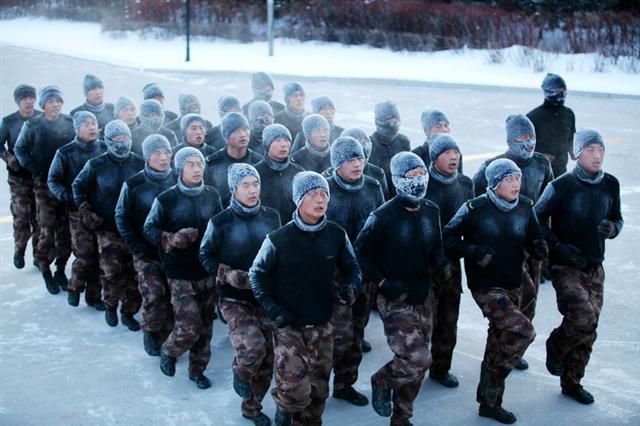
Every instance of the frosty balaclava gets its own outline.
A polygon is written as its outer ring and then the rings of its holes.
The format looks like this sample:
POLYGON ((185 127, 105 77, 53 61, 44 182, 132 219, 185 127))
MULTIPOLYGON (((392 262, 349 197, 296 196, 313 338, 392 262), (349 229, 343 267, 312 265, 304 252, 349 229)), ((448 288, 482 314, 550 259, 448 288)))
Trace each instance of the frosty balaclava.
POLYGON ((400 120, 400 116, 396 104, 390 101, 386 101, 375 105, 375 123, 377 131, 386 141, 391 141, 396 137, 399 132, 400 120), (390 124, 389 120, 394 118, 398 120, 390 124))
POLYGON ((522 114, 516 114, 507 117, 506 122, 507 143, 509 148, 508 151, 511 157, 522 160, 527 160, 533 157, 536 144, 535 135, 536 137, 535 127, 528 117, 522 114), (533 139, 524 141, 518 141, 517 138, 528 135, 533 136, 533 139))
POLYGON ((250 129, 249 124, 246 118, 241 114, 237 112, 230 112, 223 117, 220 124, 220 130, 223 138, 225 142, 228 142, 229 138, 234 132, 240 128, 245 128, 250 129))
POLYGON ((52 85, 43 87, 40 91, 39 98, 39 105, 42 109, 48 100, 52 99, 57 99, 63 102, 64 101, 62 93, 60 89, 57 86, 52 85))
POLYGON ((417 207, 426 194, 428 179, 427 170, 424 163, 420 157, 413 153, 409 152, 400 152, 392 157, 390 163, 390 167, 392 178, 392 182, 396 190, 398 197, 412 206, 417 207), (424 170, 425 174, 412 177, 406 177, 406 173, 419 168, 424 170))
POLYGON ((273 123, 274 119, 274 114, 270 105, 266 102, 262 100, 255 100, 248 106, 248 118, 251 128, 251 132, 256 140, 261 141, 262 139, 262 134, 265 128, 273 123))
POLYGON ((297 207, 293 214, 293 222, 302 230, 308 232, 316 232, 324 228, 326 224, 326 214, 321 221, 314 225, 306 224, 301 218, 299 214, 299 208, 304 198, 308 192, 318 189, 322 189, 330 196, 329 186, 327 180, 321 175, 312 171, 304 171, 296 174, 293 179, 292 186, 292 191, 293 199, 297 207))
POLYGON ((554 105, 563 105, 565 101, 567 94, 567 88, 566 83, 562 77, 556 74, 548 73, 545 77, 542 83, 541 88, 543 89, 544 97, 547 101, 554 105))
MULTIPOLYGON (((574 137, 573 148, 574 157, 578 159, 584 150, 590 145, 595 144, 600 145, 604 148, 605 147, 603 137, 597 130, 591 129, 581 129, 575 133, 574 137)), ((578 178, 583 181, 592 184, 597 184, 601 182, 604 176, 604 172, 602 168, 594 175, 590 174, 582 167, 578 161, 575 166, 574 171, 578 178)))
POLYGON ((230 203, 230 208, 237 213, 241 215, 251 215, 259 213, 261 203, 259 199, 258 202, 255 206, 248 207, 239 202, 235 197, 235 193, 241 181, 248 176, 256 177, 259 184, 261 181, 258 171, 251 165, 244 163, 234 163, 227 169, 227 181, 229 190, 232 195, 230 203))
POLYGON ((268 73, 262 72, 257 72, 252 75, 252 87, 254 98, 268 102, 272 99, 273 94, 274 90, 274 83, 272 77, 268 73))
POLYGON ((132 142, 131 137, 131 132, 129 126, 124 121, 116 119, 110 122, 105 126, 104 135, 106 145, 109 154, 118 159, 126 159, 129 155, 132 142), (128 138, 123 141, 115 141, 112 139, 118 136, 125 136, 128 138))
POLYGON ((218 101, 218 111, 220 118, 223 118, 227 113, 232 112, 236 112, 241 111, 241 107, 240 102, 235 96, 221 96, 218 101))
POLYGON ((495 193, 495 189, 508 177, 516 175, 522 176, 520 168, 511 160, 505 158, 501 158, 493 161, 489 164, 485 170, 485 176, 487 183, 487 189, 486 193, 488 197, 499 210, 504 211, 509 211, 516 207, 518 203, 518 198, 510 202, 501 198, 495 193))
POLYGON ((157 132, 161 127, 164 122, 164 110, 161 103, 154 99, 148 99, 143 102, 140 106, 140 113, 139 117, 141 124, 149 129, 153 132, 157 132))
POLYGON ((180 94, 178 100, 181 116, 184 116, 188 114, 201 114, 201 105, 199 100, 196 95, 190 94, 180 94))
POLYGON ((424 133, 426 137, 426 142, 429 142, 429 132, 437 123, 442 123, 451 124, 446 114, 441 110, 437 108, 428 108, 421 113, 421 122, 424 133))
POLYGON ((14 90, 13 94, 15 103, 19 104, 22 99, 26 97, 31 97, 36 98, 36 90, 34 87, 24 84, 19 84, 14 90))
POLYGON ((357 128, 350 128, 342 131, 341 136, 349 136, 354 138, 360 142, 362 146, 365 157, 365 160, 369 161, 368 160, 371 154, 372 148, 371 140, 364 130, 357 128))
POLYGON ((322 115, 318 114, 310 114, 304 118, 301 125, 306 142, 305 141, 305 146, 311 154, 316 154, 320 156, 324 157, 329 154, 329 145, 326 146, 325 149, 321 150, 311 145, 310 141, 313 131, 317 129, 326 129, 328 132, 330 129, 329 123, 327 121, 322 115))

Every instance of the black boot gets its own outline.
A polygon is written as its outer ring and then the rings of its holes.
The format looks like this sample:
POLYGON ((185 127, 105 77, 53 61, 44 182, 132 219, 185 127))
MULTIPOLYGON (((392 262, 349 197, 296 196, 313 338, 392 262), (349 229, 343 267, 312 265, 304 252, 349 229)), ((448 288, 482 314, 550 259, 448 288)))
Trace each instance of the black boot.
POLYGON ((277 408, 277 409, 274 420, 274 425, 277 426, 291 426, 292 422, 291 415, 280 410, 280 408, 277 408))
POLYGON ((515 369, 522 371, 526 370, 529 368, 529 364, 528 363, 524 358, 520 358, 520 359, 516 365, 515 364, 515 369))
POLYGON ((211 382, 204 374, 196 375, 189 373, 189 379, 194 382, 195 382, 198 388, 201 389, 207 389, 211 387, 211 382))
POLYGON ((546 344, 546 367, 550 374, 557 376, 561 376, 564 371, 564 364, 562 359, 556 355, 550 345, 550 341, 551 340, 547 339, 546 344))
POLYGON ((86 296, 86 292, 85 294, 85 302, 87 306, 92 307, 96 310, 99 311, 105 311, 105 309, 106 309, 104 304, 101 300, 89 299, 86 296))
POLYGON ((481 404, 479 408, 479 415, 482 417, 492 418, 501 423, 506 424, 514 424, 517 420, 516 416, 511 412, 504 409, 500 406, 494 407, 490 407, 486 405, 481 404))
POLYGON ((36 269, 41 270, 41 267, 39 262, 35 259, 35 254, 34 256, 33 265, 36 269))
POLYGON ((233 372, 233 387, 237 395, 243 398, 250 396, 251 392, 251 388, 250 383, 244 382, 239 378, 235 372, 233 372))
POLYGON ((160 356, 160 349, 161 345, 157 336, 156 333, 144 332, 143 341, 144 349, 147 354, 151 356, 160 356))
POLYGON ((358 392, 351 386, 347 386, 341 389, 333 389, 333 397, 335 398, 344 400, 354 405, 359 406, 364 406, 368 405, 368 400, 366 396, 358 392))
POLYGON ((372 348, 371 344, 366 340, 363 339, 362 344, 362 352, 365 353, 371 352, 372 348))
POLYGON ((25 265, 25 263, 24 254, 15 253, 13 259, 14 266, 18 269, 23 269, 25 265))
POLYGON ((68 293, 67 300, 69 305, 75 307, 79 306, 80 296, 79 292, 69 290, 68 293))
POLYGON ((167 355, 161 351, 160 368, 163 373, 168 376, 174 376, 175 372, 176 358, 167 355))
POLYGON ((54 278, 62 291, 67 291, 68 285, 68 279, 63 268, 55 271, 54 278))
POLYGON ((440 375, 441 374, 435 374, 430 371, 429 376, 432 379, 438 382, 442 385, 448 388, 454 388, 459 386, 458 378, 452 374, 448 372, 444 374, 440 375))
POLYGON ((391 396, 391 389, 383 388, 379 387, 374 384, 372 379, 372 406, 375 412, 379 415, 383 417, 390 417, 392 413, 391 396))
POLYGON ((45 282, 46 288, 49 293, 54 295, 59 293, 60 289, 50 270, 46 270, 42 272, 42 275, 45 282))
POLYGON ((121 316, 121 320, 122 324, 126 326, 130 331, 136 331, 140 330, 140 325, 138 321, 132 316, 134 315, 128 315, 122 314, 121 316))
POLYGON ((118 324, 118 320, 117 309, 115 308, 107 308, 105 311, 105 320, 107 324, 111 327, 116 327, 118 324))
POLYGON ((261 412, 257 416, 253 417, 249 416, 243 414, 242 416, 245 418, 250 420, 254 422, 254 425, 259 426, 270 426, 272 423, 269 417, 265 415, 265 414, 261 412))
POLYGON ((578 385, 571 389, 562 389, 562 393, 571 397, 577 401, 583 404, 588 405, 594 403, 594 398, 592 394, 586 390, 580 385, 578 385))

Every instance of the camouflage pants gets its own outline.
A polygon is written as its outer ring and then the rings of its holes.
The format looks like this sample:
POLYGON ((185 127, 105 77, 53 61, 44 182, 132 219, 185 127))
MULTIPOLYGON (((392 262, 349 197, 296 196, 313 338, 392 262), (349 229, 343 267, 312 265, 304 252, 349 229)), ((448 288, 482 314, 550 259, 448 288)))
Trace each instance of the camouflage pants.
POLYGON ((481 382, 478 388, 478 401, 490 406, 501 405, 505 386, 505 380, 535 337, 535 332, 530 320, 520 311, 521 287, 510 290, 495 287, 482 290, 472 291, 472 296, 489 322, 489 327, 483 362, 483 368, 493 379, 497 385, 497 395, 489 396, 483 386, 485 372, 481 372, 481 382))
POLYGON ((431 338, 431 349, 432 363, 430 369, 431 375, 438 377, 445 375, 450 369, 454 350, 457 340, 457 327, 462 289, 461 280, 461 268, 459 262, 452 264, 452 277, 447 281, 443 281, 437 273, 431 275, 432 284, 429 295, 429 302, 433 316, 433 330, 431 338))
POLYGON ((233 363, 233 371, 243 382, 251 384, 251 394, 243 400, 241 409, 244 416, 255 417, 262 411, 262 401, 269 388, 273 372, 274 355, 273 342, 273 327, 265 311, 257 305, 242 301, 234 301, 223 298, 220 303, 220 309, 224 318, 228 321, 229 337, 230 341, 236 353, 233 363))
POLYGON ((173 330, 162 345, 162 350, 167 356, 178 357, 189 350, 189 372, 193 375, 199 375, 203 373, 207 366, 211 356, 210 344, 213 332, 213 319, 215 311, 215 301, 214 280, 211 276, 198 280, 167 279, 170 288, 175 322, 173 330))
POLYGON ((358 376, 358 369, 363 357, 362 344, 364 337, 364 331, 369 319, 370 309, 370 298, 372 283, 366 280, 352 307, 336 301, 334 304, 331 322, 333 327, 334 340, 333 355, 334 383, 334 389, 341 389, 356 383, 358 376))
POLYGON ((539 289, 542 266, 542 261, 537 260, 527 254, 523 264, 522 281, 522 298, 520 307, 523 314, 531 321, 533 321, 536 305, 537 297, 539 289))
POLYGON ((33 251, 35 256, 39 233, 36 217, 36 212, 33 180, 29 178, 20 177, 12 175, 8 175, 8 181, 11 197, 10 208, 13 218, 13 232, 16 254, 24 255, 28 241, 31 237, 32 241, 33 251))
POLYGON ((278 407, 284 412, 292 414, 293 425, 321 425, 325 403, 329 393, 329 379, 332 365, 333 343, 333 333, 332 324, 318 326, 296 328, 289 326, 274 329, 274 345, 275 387, 272 391, 272 395, 278 407))
POLYGON ((382 320, 389 347, 394 354, 394 358, 377 371, 372 377, 372 383, 379 387, 393 389, 393 413, 390 424, 404 424, 413 416, 413 402, 416 398, 420 389, 424 376, 431 364, 431 355, 428 349, 429 338, 432 333, 432 315, 431 308, 427 300, 420 305, 411 305, 403 301, 406 296, 394 301, 390 301, 380 293, 377 298, 378 311, 382 320))
POLYGON ((597 326, 603 302, 604 269, 601 264, 588 270, 580 270, 565 266, 552 266, 553 285, 556 291, 558 311, 564 316, 560 326, 553 330, 549 338, 550 349, 558 356, 564 360, 564 372, 561 377, 561 385, 563 389, 571 389, 580 383, 589 360, 593 345, 597 337, 597 326))
POLYGON ((119 301, 122 302, 121 311, 122 315, 133 315, 140 309, 141 301, 140 293, 138 291, 135 280, 135 272, 133 268, 132 257, 122 239, 117 233, 101 230, 96 232, 99 252, 99 265, 104 275, 103 280, 103 301, 107 309, 117 309, 119 301))
POLYGON ((151 260, 138 255, 133 255, 134 267, 137 273, 138 289, 142 300, 141 315, 142 316, 141 327, 144 332, 156 334, 163 341, 170 333, 174 326, 173 312, 171 305, 171 295, 165 274, 159 261, 155 260, 151 260))
POLYGON ((39 236, 35 256, 40 265, 42 271, 48 270, 51 263, 55 262, 58 269, 64 268, 71 254, 71 239, 68 222, 66 207, 63 202, 56 199, 48 188, 46 180, 34 179, 34 189, 37 220, 39 228, 39 236))
POLYGON ((93 303, 101 300, 101 293, 102 289, 97 238, 95 232, 86 228, 82 221, 78 212, 69 212, 69 225, 71 236, 72 249, 75 258, 72 264, 72 272, 68 288, 71 291, 80 293, 86 291, 85 298, 88 302, 93 303))

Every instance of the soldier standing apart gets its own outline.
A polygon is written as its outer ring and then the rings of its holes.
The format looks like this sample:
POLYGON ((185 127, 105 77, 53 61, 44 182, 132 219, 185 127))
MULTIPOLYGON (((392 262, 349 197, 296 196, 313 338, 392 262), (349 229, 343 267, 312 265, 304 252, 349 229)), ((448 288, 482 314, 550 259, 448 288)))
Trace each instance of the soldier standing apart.
POLYGON ((70 115, 72 118, 78 111, 87 111, 92 113, 96 116, 101 136, 104 132, 104 129, 107 123, 114 119, 114 105, 104 101, 104 86, 102 81, 99 77, 89 74, 85 74, 83 82, 83 91, 86 98, 83 104, 71 110, 70 115))
POLYGON ((384 417, 391 417, 390 425, 411 425, 410 419, 413 414, 413 403, 417 396, 424 376, 431 363, 431 356, 428 349, 432 316, 428 299, 432 268, 445 276, 451 273, 443 251, 438 207, 424 198, 428 181, 427 170, 422 160, 415 154, 403 151, 391 159, 390 168, 397 195, 373 212, 367 220, 355 243, 356 252, 366 278, 378 287, 377 305, 389 346, 395 357, 371 376, 372 392, 372 405, 376 413, 384 417))
POLYGON ((360 288, 361 273, 351 245, 345 232, 339 225, 327 220, 326 212, 330 196, 328 184, 322 176, 314 172, 304 171, 295 176, 292 187, 293 197, 297 207, 292 221, 268 235, 254 261, 249 273, 253 292, 276 326, 274 335, 275 355, 275 373, 276 387, 271 391, 277 406, 275 425, 322 425, 322 415, 329 392, 329 378, 332 365, 333 339, 331 320, 333 302, 336 296, 332 281, 336 267, 345 278, 337 296, 346 304, 351 304, 360 288))
MULTIPOLYGON (((429 296, 433 315, 433 332, 431 344, 432 363, 429 373, 429 377, 450 388, 459 386, 457 378, 449 372, 457 339, 457 327, 462 289, 461 264, 458 259, 452 260, 451 279, 447 280, 441 280, 438 274, 432 274, 433 285, 429 296)), ((430 165, 428 169, 429 177, 426 198, 438 206, 440 210, 440 223, 446 225, 455 214, 462 204, 474 197, 473 184, 471 179, 459 172, 460 150, 455 140, 447 134, 439 134, 430 141, 429 159, 430 165)))
POLYGON ((551 163, 554 177, 559 177, 566 172, 566 168, 568 161, 568 154, 572 153, 573 136, 576 131, 575 124, 575 115, 572 110, 564 105, 567 93, 567 87, 565 82, 559 75, 548 73, 544 79, 541 86, 544 94, 544 103, 526 114, 535 126, 537 138, 536 151, 545 155, 551 163))
POLYGON ((232 195, 230 206, 210 220, 200 248, 200 261, 210 274, 216 277, 220 298, 220 312, 229 326, 229 339, 236 352, 233 364, 233 384, 235 392, 244 399, 241 407, 243 417, 250 419, 258 426, 268 426, 272 422, 262 411, 262 401, 269 388, 273 371, 273 326, 266 312, 254 297, 248 277, 248 271, 266 235, 281 227, 277 210, 261 205, 260 198, 261 183, 259 174, 253 166, 241 162, 230 166, 228 172, 229 191, 232 195))
POLYGON ((126 180, 122 187, 116 208, 115 217, 117 228, 133 258, 134 267, 137 273, 138 289, 142 299, 142 318, 141 327, 144 333, 143 340, 144 350, 151 356, 159 356, 161 345, 173 328, 173 313, 170 301, 170 292, 165 273, 162 268, 157 249, 144 235, 143 228, 145 220, 157 195, 177 183, 177 177, 170 166, 171 148, 168 140, 162 135, 155 134, 147 137, 142 145, 145 164, 143 170, 126 180))
MULTIPOLYGON (((345 229, 350 241, 355 241, 369 214, 385 202, 379 183, 374 179, 364 175, 365 157, 361 144, 355 138, 342 136, 336 139, 331 147, 332 176, 328 180, 331 197, 327 213, 328 220, 334 221, 345 229)), ((352 307, 335 299, 332 320, 334 332, 334 350, 333 354, 334 378, 333 397, 345 400, 355 405, 363 406, 368 404, 368 399, 352 387, 358 379, 358 370, 363 354, 364 331, 369 318, 373 282, 364 281, 361 291, 357 294, 355 302, 352 307)), ((337 272, 334 276, 334 284, 338 288, 343 282, 343 276, 337 272)))
POLYGON ((43 110, 43 114, 25 121, 14 147, 14 151, 20 165, 29 171, 33 177, 38 226, 40 230, 36 252, 36 257, 48 291, 52 294, 57 294, 61 288, 66 291, 68 282, 65 272, 65 267, 71 253, 71 241, 65 204, 57 199, 50 191, 47 182, 49 169, 57 150, 74 139, 75 134, 71 117, 61 113, 63 99, 61 91, 55 86, 46 86, 40 90, 39 105, 43 110), (55 277, 51 272, 50 265, 55 261, 56 267, 55 277))
POLYGON ((38 233, 33 179, 30 172, 21 166, 16 157, 14 147, 23 124, 27 120, 43 113, 34 110, 36 99, 36 90, 31 86, 21 84, 14 89, 14 100, 18 106, 17 111, 2 118, 0 125, 0 155, 7 165, 8 181, 11 197, 10 208, 13 218, 13 233, 15 245, 13 260, 14 265, 18 270, 25 267, 24 255, 28 241, 31 237, 34 256, 34 265, 39 266, 35 257, 35 252, 37 245, 38 233))
POLYGON ((216 189, 204 184, 205 162, 201 152, 194 148, 188 146, 177 153, 174 160, 179 182, 160 194, 153 203, 143 228, 145 236, 158 248, 162 266, 165 272, 170 289, 175 321, 174 329, 162 345, 161 352, 160 369, 166 376, 175 376, 176 358, 189 350, 189 377, 201 390, 211 387, 211 381, 203 374, 208 364, 211 354, 210 344, 212 336, 216 302, 216 296, 213 279, 200 263, 198 258, 200 243, 209 219, 222 210, 219 193, 216 189))
POLYGON ((546 366, 550 373, 560 377, 562 392, 584 404, 594 403, 594 397, 580 385, 597 335, 596 331, 603 301, 604 270, 602 264, 604 260, 605 240, 617 237, 622 230, 623 222, 620 207, 620 192, 618 179, 602 170, 605 151, 603 136, 595 130, 583 129, 574 134, 573 155, 578 159, 574 170, 561 176, 548 185, 535 208, 546 234, 546 238, 551 248, 550 263, 558 308, 563 317, 562 323, 552 332, 546 343, 547 353, 546 366), (547 221, 550 217, 551 227, 547 228, 547 221))
POLYGON ((72 189, 72 183, 88 161, 105 153, 106 148, 99 138, 99 129, 97 119, 93 113, 86 111, 79 111, 73 117, 73 125, 76 132, 76 137, 73 141, 58 149, 54 157, 48 176, 48 186, 55 197, 65 204, 68 212, 72 246, 75 259, 72 264, 72 272, 68 287, 68 303, 72 306, 78 306, 81 292, 85 292, 85 302, 100 311, 104 311, 104 305, 101 300, 102 287, 98 253, 98 246, 95 232, 84 224, 82 217, 74 200, 72 189))
POLYGON ((83 222, 87 228, 96 232, 98 245, 100 269, 103 273, 103 302, 105 306, 105 322, 113 328, 118 324, 117 306, 121 302, 121 323, 133 332, 141 329, 134 315, 140 308, 141 300, 136 284, 131 254, 118 232, 115 220, 115 210, 122 185, 127 179, 140 171, 144 166, 142 159, 130 152, 131 142, 131 133, 128 126, 122 120, 112 120, 105 128, 105 140, 107 147, 107 152, 87 162, 72 184, 73 196, 83 222))
POLYGON ((465 268, 468 285, 474 299, 489 322, 488 335, 476 398, 480 404, 479 416, 492 418, 502 423, 510 424, 516 421, 517 416, 501 407, 506 379, 536 335, 531 322, 520 310, 522 267, 526 250, 537 259, 546 257, 547 249, 530 199, 519 194, 522 173, 515 163, 508 159, 496 159, 488 166, 485 173, 488 184, 486 194, 464 203, 443 231, 444 242, 448 255, 453 258, 465 257, 465 268))
POLYGON ((399 133, 400 123, 400 116, 396 104, 390 101, 386 101, 375 105, 375 120, 376 130, 370 137, 372 148, 369 162, 383 169, 387 179, 387 185, 390 197, 395 196, 396 192, 392 182, 390 168, 389 164, 392 157, 400 152, 406 151, 410 151, 410 140, 404 135, 399 133))

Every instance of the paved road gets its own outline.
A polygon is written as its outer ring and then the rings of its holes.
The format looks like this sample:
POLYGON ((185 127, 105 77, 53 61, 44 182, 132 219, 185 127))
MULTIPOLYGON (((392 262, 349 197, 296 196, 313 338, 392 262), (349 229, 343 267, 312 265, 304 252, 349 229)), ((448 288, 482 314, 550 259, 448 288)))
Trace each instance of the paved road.
MULTIPOLYGON (((249 425, 239 414, 240 399, 231 391, 231 351, 224 324, 214 323, 213 357, 207 372, 215 384, 211 390, 200 391, 187 379, 186 362, 180 359, 174 379, 163 376, 158 367, 158 358, 150 358, 142 351, 142 334, 105 326, 102 315, 82 305, 78 308, 69 308, 63 295, 49 296, 35 268, 16 271, 11 264, 13 250, 6 171, 0 171, 0 425, 72 425, 141 424, 249 425)), ((568 105, 575 110, 579 127, 594 127, 603 133, 607 142, 605 169, 620 178, 625 228, 620 238, 607 244, 605 307, 600 320, 599 335, 584 383, 595 395, 597 403, 586 408, 560 395, 558 380, 544 369, 544 340, 559 321, 553 289, 543 284, 534 323, 538 336, 526 355, 531 367, 527 372, 515 372, 508 378, 504 405, 518 414, 521 424, 592 425, 640 424, 640 299, 637 285, 640 277, 640 182, 638 142, 640 138, 640 99, 581 95, 569 92, 568 105)), ((419 119, 420 111, 431 104, 446 110, 451 120, 454 134, 463 149, 467 174, 475 172, 481 159, 504 149, 504 119, 509 113, 526 112, 542 101, 539 93, 524 91, 375 82, 301 79, 310 98, 323 94, 331 94, 338 109, 336 122, 344 126, 360 126, 372 131, 374 104, 387 98, 397 102, 403 119, 403 130, 417 146, 422 140, 419 119)), ((23 81, 39 87, 55 82, 66 95, 65 112, 82 102, 81 80, 86 72, 102 77, 109 102, 124 93, 141 102, 141 86, 152 81, 162 84, 171 109, 176 111, 179 93, 198 93, 206 117, 217 123, 216 100, 220 95, 234 93, 244 101, 251 97, 248 75, 203 73, 178 74, 134 70, 42 52, 22 50, 0 45, 0 114, 13 112, 12 89, 23 81)), ((426 380, 416 403, 414 424, 470 425, 495 424, 476 415, 475 391, 486 334, 486 323, 468 292, 463 293, 458 343, 452 370, 460 379, 460 387, 452 391, 426 380)), ((366 337, 373 343, 374 351, 365 356, 357 388, 370 395, 369 376, 390 358, 378 317, 373 316, 366 337)), ((326 425, 384 425, 387 421, 375 415, 371 407, 355 408, 330 398, 325 414, 326 425)), ((276 408, 268 395, 264 410, 272 417, 276 408)), ((276 77, 278 89, 286 82, 276 77)))

